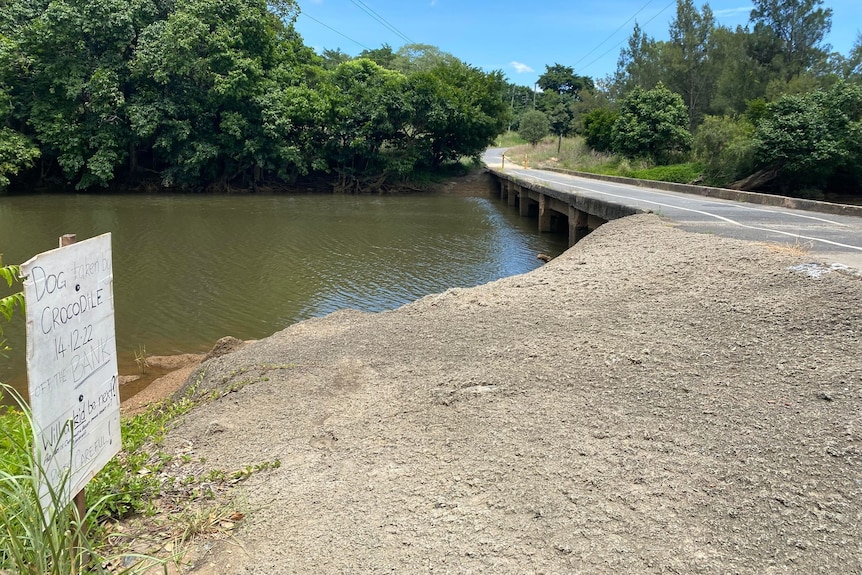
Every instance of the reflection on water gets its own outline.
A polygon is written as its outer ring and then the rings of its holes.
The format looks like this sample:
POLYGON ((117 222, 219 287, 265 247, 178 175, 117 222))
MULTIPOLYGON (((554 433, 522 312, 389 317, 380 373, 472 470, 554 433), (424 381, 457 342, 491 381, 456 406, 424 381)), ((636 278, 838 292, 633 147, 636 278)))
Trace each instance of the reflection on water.
MULTIPOLYGON (((345 308, 373 311, 387 310, 451 287, 467 287, 535 269, 541 263, 535 257, 538 251, 555 255, 565 249, 565 237, 536 233, 536 220, 522 220, 514 210, 495 199, 446 195, 366 196, 306 195, 276 196, 123 196, 46 195, 0 198, 0 252, 5 263, 20 263, 38 253, 56 247, 58 236, 75 232, 80 240, 111 231, 113 240, 117 343, 121 373, 135 373, 134 354, 142 345, 151 356, 208 350, 217 339, 229 334, 244 339, 264 337, 295 322, 345 308)), ((5 333, 13 349, 8 359, 0 358, 0 379, 24 389, 24 319, 19 315, 5 333)))

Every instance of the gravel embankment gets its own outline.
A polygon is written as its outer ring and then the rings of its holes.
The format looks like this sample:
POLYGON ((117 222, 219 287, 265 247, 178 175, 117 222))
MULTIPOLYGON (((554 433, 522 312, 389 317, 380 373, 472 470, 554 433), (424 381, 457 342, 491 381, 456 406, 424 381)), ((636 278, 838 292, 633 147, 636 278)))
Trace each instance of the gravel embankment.
POLYGON ((233 469, 279 458, 281 468, 255 473, 232 493, 246 515, 231 539, 199 541, 188 557, 198 574, 543 573, 862 573, 862 278, 836 271, 817 278, 788 268, 808 260, 759 245, 681 232, 651 214, 610 222, 540 270, 470 289, 453 289, 389 312, 370 314, 348 311, 301 323, 203 365, 198 394, 219 390, 222 397, 195 410, 169 435, 168 447, 204 459, 209 469, 233 469))

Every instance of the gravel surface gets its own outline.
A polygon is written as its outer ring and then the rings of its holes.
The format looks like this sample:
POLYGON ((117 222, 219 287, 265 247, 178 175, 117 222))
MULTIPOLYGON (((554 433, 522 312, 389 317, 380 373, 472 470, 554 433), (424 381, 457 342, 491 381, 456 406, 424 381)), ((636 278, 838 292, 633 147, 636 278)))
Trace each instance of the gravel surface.
POLYGON ((190 551, 184 571, 209 574, 546 573, 862 573, 862 278, 846 270, 811 275, 807 258, 790 250, 683 232, 651 214, 610 222, 540 270, 469 289, 454 289, 378 315, 347 311, 298 324, 230 354, 206 361, 191 378, 197 394, 220 397, 194 410, 169 434, 167 448, 204 458, 207 469, 235 469, 279 459, 281 467, 257 472, 230 492, 245 516, 229 538, 198 540, 190 551))

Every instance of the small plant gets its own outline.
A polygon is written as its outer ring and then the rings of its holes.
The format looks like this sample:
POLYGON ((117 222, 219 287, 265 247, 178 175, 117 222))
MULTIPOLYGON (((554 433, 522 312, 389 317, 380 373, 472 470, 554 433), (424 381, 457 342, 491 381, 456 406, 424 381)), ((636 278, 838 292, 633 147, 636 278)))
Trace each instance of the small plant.
MULTIPOLYGON (((16 307, 24 308, 24 300, 22 291, 13 294, 0 298, 0 315, 7 321, 11 320, 12 315, 16 307)), ((11 265, 3 266, 2 261, 2 257, 0 257, 0 279, 4 280, 9 288, 19 280, 20 270, 19 266, 11 265)), ((4 352, 8 350, 3 335, 2 325, 0 325, 0 356, 4 352)))
POLYGON ((141 377, 147 373, 147 369, 150 367, 148 361, 148 355, 146 351, 146 347, 144 345, 140 344, 135 352, 135 361, 139 369, 141 377))
POLYGON ((175 548, 180 548, 196 537, 215 533, 226 533, 234 529, 237 522, 244 518, 244 514, 235 510, 230 506, 221 504, 213 507, 188 510, 181 513, 174 519, 175 523, 176 543, 175 548))

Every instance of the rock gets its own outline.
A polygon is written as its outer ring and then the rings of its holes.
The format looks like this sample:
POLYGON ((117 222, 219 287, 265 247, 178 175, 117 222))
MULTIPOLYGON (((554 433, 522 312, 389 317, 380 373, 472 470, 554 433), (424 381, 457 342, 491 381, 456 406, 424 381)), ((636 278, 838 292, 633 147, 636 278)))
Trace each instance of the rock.
POLYGON ((211 359, 223 356, 231 353, 239 349, 244 346, 246 342, 237 338, 231 336, 227 336, 218 340, 208 354, 204 357, 203 361, 205 362, 211 359))

